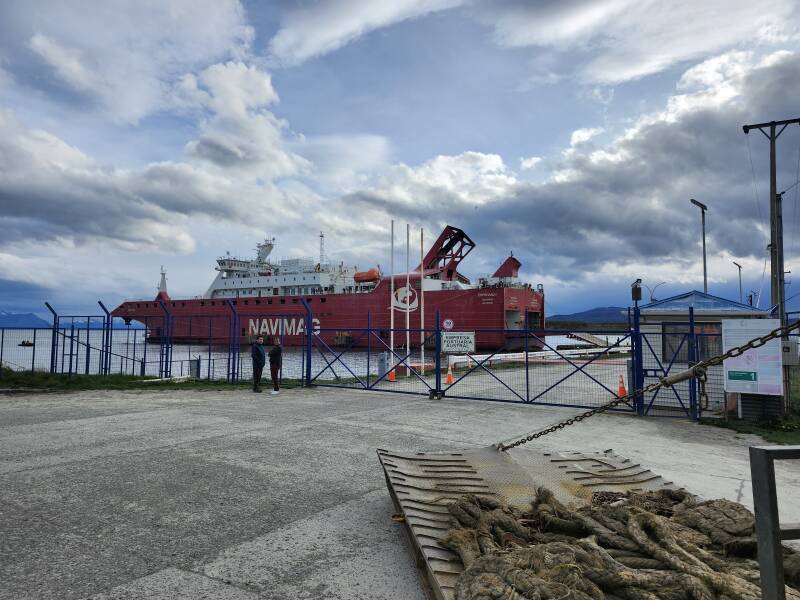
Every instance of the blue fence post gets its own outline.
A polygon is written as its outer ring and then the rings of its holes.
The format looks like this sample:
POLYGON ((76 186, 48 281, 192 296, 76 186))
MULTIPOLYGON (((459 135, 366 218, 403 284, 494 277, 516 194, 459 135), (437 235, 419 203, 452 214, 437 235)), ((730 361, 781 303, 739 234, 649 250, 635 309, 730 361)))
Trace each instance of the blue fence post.
POLYGON ((207 380, 211 381, 212 347, 212 327, 213 317, 209 315, 208 320, 209 327, 208 330, 208 359, 207 380))
POLYGON ((441 322, 439 310, 437 308, 436 315, 435 340, 435 367, 436 371, 435 384, 435 392, 438 397, 442 397, 444 394, 441 383, 441 322))
POLYGON ((37 329, 35 328, 34 327, 33 334, 32 358, 31 361, 31 371, 33 372, 35 369, 35 361, 36 343, 36 339, 37 329))
POLYGON ((133 328, 133 351, 131 363, 131 374, 135 376, 135 366, 137 354, 137 330, 133 328))
MULTIPOLYGON (((644 389, 644 373, 642 343, 642 336, 640 328, 640 310, 637 303, 634 308, 633 315, 633 322, 632 343, 634 355, 633 357, 634 373, 634 390, 638 391, 644 389)), ((637 415, 641 416, 644 415, 645 398, 643 393, 635 395, 634 404, 637 415)))
MULTIPOLYGON (((149 330, 148 325, 149 319, 146 318, 145 323, 144 335, 143 342, 143 355, 141 363, 141 375, 142 377, 146 376, 147 348, 147 338, 149 330)), ((134 330, 134 342, 135 340, 135 332, 134 330)))
POLYGON ((312 349, 314 332, 313 331, 313 314, 309 313, 307 316, 307 325, 306 348, 305 359, 306 385, 310 387, 312 376, 312 349))
POLYGON ((231 315, 229 323, 228 358, 228 382, 235 383, 237 379, 239 355, 238 313, 234 304, 230 299, 226 299, 226 303, 231 311, 231 315))
POLYGON ((306 312, 305 319, 306 324, 305 329, 306 334, 304 351, 302 361, 302 378, 303 384, 308 388, 311 384, 311 359, 313 335, 313 312, 308 302, 305 298, 301 297, 300 300, 306 312))
POLYGON ((110 313, 102 302, 98 300, 98 304, 105 314, 103 325, 102 347, 99 361, 100 365, 99 373, 100 372, 105 375, 109 375, 110 365, 110 359, 111 353, 110 340, 113 317, 111 317, 110 313))
POLYGON ((164 301, 159 298, 159 304, 164 313, 160 350, 160 370, 159 377, 166 378, 171 377, 171 356, 172 344, 171 323, 172 325, 171 315, 164 301))
POLYGON ((525 379, 526 383, 525 394, 525 401, 530 402, 529 385, 529 339, 530 335, 529 322, 529 314, 526 308, 524 321, 525 331, 525 340, 524 344, 525 360, 525 379))
MULTIPOLYGON (((131 367, 131 374, 133 374, 135 366, 133 365, 135 356, 131 358, 130 349, 130 324, 128 322, 126 332, 125 356, 124 371, 127 375, 127 368, 130 360, 132 366, 131 367)), ((123 372, 123 364, 121 359, 120 364, 120 374, 124 373, 123 372)), ((134 341, 135 343, 135 336, 134 341)))
POLYGON ((58 350, 58 330, 59 324, 58 322, 59 318, 56 312, 48 302, 44 303, 53 316, 53 322, 51 344, 50 373, 55 373, 56 371, 58 350))
POLYGON ((84 371, 87 376, 89 374, 90 360, 90 351, 91 347, 90 340, 90 320, 91 318, 87 316, 86 327, 86 350, 85 367, 84 371))
MULTIPOLYGON (((689 306, 689 313, 688 349, 688 366, 693 366, 699 359, 697 340, 695 332, 695 328, 694 311, 693 306, 689 306)), ((690 418, 697 421, 699 414, 697 400, 697 392, 696 388, 697 382, 696 378, 690 378, 689 383, 690 418)))
MULTIPOLYGON (((74 337, 75 327, 74 318, 71 319, 70 336, 69 362, 69 374, 71 377, 73 364, 74 346, 74 337)), ((76 365, 76 374, 77 372, 77 363, 76 365)))

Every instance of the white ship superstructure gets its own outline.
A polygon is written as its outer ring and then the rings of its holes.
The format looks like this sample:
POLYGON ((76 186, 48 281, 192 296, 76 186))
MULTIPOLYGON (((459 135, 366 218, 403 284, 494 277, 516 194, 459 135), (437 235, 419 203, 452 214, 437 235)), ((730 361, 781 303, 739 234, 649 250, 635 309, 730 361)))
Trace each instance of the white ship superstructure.
POLYGON ((269 257, 275 245, 274 236, 257 245, 257 255, 255 259, 248 259, 226 256, 217 259, 217 275, 205 294, 204 298, 226 298, 288 296, 330 293, 365 292, 374 288, 378 279, 356 283, 355 277, 358 268, 341 263, 334 265, 326 261, 321 245, 320 259, 316 261, 311 258, 287 258, 273 263, 269 257))

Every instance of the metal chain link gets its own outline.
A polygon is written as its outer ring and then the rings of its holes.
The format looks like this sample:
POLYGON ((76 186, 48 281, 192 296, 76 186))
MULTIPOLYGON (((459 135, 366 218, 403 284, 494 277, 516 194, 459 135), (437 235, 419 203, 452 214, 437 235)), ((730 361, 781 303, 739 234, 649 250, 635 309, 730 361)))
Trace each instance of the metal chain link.
POLYGON ((609 410, 629 401, 637 396, 643 396, 664 387, 671 387, 677 383, 696 377, 700 383, 700 407, 708 408, 708 397, 706 389, 708 367, 720 365, 725 359, 739 356, 748 350, 760 347, 772 340, 786 335, 793 331, 800 329, 800 320, 795 323, 776 328, 766 335, 755 338, 740 346, 733 348, 722 354, 697 363, 688 369, 677 374, 664 377, 640 390, 633 391, 606 404, 562 421, 545 429, 535 432, 508 444, 500 443, 496 445, 498 450, 505 451, 512 449, 581 421, 595 415, 609 410))

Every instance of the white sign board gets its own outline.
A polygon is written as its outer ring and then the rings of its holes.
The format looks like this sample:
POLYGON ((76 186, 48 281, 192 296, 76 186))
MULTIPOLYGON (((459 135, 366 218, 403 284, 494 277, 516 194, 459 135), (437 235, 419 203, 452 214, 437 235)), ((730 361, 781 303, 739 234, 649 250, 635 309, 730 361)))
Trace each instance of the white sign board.
POLYGON ((475 332, 441 332, 441 351, 445 353, 461 354, 464 353, 475 353, 475 332))
MULTIPOLYGON (((739 356, 726 359, 723 364, 724 372, 724 388, 726 392, 734 392, 783 396, 782 357, 781 339, 774 339, 760 347, 748 350, 739 356)), ((722 319, 722 333, 723 351, 727 352, 730 348, 742 345, 754 338, 763 336, 781 325, 778 319, 722 319)))

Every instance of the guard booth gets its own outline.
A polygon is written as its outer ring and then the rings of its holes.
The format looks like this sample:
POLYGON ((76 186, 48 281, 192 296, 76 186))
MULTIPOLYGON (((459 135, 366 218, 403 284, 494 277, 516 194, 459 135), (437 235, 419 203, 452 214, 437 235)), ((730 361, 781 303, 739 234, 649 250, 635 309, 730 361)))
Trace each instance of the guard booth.
MULTIPOLYGON (((770 319, 769 311, 694 290, 689 292, 640 306, 640 331, 642 335, 642 364, 645 385, 652 383, 655 378, 687 369, 690 363, 694 363, 723 354, 722 325, 726 319, 770 319)), ((710 412, 736 411, 738 406, 738 394, 726 394, 724 388, 724 368, 720 365, 709 368, 706 389, 708 400, 701 405, 696 382, 689 381, 678 384, 672 389, 661 389, 644 398, 644 414, 671 416, 691 415, 693 403, 697 403, 697 413, 710 412)))

